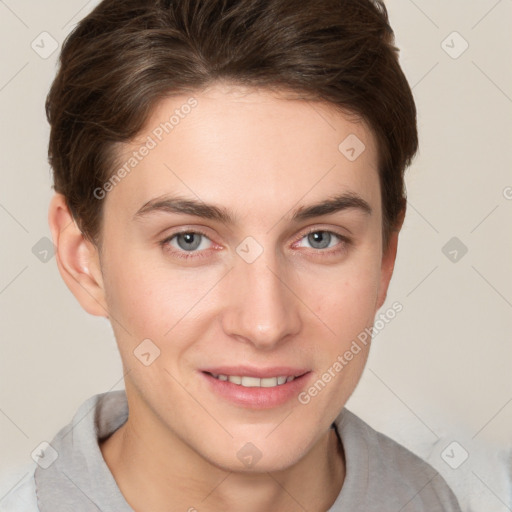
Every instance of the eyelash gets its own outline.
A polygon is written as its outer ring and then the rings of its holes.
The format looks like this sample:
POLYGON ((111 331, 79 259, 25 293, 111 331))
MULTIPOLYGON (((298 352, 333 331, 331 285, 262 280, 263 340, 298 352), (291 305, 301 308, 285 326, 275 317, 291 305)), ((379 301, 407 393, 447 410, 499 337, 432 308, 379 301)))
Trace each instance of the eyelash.
MULTIPOLYGON (((174 256, 182 259, 199 258, 207 257, 209 255, 205 255, 206 250, 195 252, 190 252, 178 250, 169 250, 169 242, 177 236, 181 234, 196 234, 201 235, 209 239, 208 235, 204 232, 200 230, 184 230, 171 234, 159 243, 163 249, 169 252, 174 256)), ((339 247, 333 250, 333 248, 327 249, 310 249, 318 253, 322 253, 331 256, 339 254, 352 244, 352 240, 345 236, 335 231, 324 229, 314 228, 304 233, 303 233, 292 242, 294 244, 313 233, 328 233, 334 235, 340 239, 339 247)))

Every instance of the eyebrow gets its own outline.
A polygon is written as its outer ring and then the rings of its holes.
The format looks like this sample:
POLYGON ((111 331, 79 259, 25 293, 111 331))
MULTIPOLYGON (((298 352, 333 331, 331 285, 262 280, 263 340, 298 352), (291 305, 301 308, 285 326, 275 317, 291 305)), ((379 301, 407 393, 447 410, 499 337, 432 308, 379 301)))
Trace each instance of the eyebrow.
MULTIPOLYGON (((134 219, 145 217, 153 213, 160 212, 182 214, 186 214, 224 223, 230 225, 236 225, 236 219, 226 208, 206 203, 193 199, 184 198, 179 196, 165 196, 150 200, 143 205, 134 215, 134 219)), ((358 195, 354 193, 345 193, 327 199, 315 204, 307 206, 302 206, 294 210, 292 214, 291 221, 296 222, 302 221, 347 210, 358 210, 367 215, 371 215, 372 209, 368 202, 358 195)))

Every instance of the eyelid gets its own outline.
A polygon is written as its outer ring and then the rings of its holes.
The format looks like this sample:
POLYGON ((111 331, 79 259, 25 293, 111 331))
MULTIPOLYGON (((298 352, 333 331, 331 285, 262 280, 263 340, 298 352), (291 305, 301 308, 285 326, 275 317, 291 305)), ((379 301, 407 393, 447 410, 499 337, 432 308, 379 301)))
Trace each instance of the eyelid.
POLYGON ((314 227, 308 228, 296 237, 293 243, 294 243, 308 235, 312 233, 321 232, 325 232, 333 234, 337 236, 341 239, 347 242, 350 242, 350 238, 346 235, 342 234, 341 232, 336 230, 332 228, 313 226, 314 227))

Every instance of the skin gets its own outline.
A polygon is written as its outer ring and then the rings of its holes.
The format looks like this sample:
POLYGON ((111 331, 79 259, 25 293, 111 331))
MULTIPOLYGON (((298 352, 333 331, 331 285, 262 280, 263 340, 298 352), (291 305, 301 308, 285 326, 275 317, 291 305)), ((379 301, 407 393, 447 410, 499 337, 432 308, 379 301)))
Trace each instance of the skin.
MULTIPOLYGON (((287 365, 309 368, 310 386, 346 351, 360 332, 373 325, 374 317, 384 302, 394 265, 401 221, 384 251, 382 244, 382 209, 375 138, 366 124, 353 122, 326 104, 309 102, 273 92, 218 84, 193 95, 199 104, 102 199, 101 250, 86 239, 73 222, 62 195, 54 194, 48 214, 61 275, 86 312, 110 318, 123 362, 130 413, 127 422, 100 446, 104 458, 126 499, 135 511, 194 510, 207 511, 326 511, 341 491, 345 470, 344 457, 331 426, 359 382, 368 354, 368 343, 307 406, 294 399, 281 406, 260 410, 236 405, 211 392, 197 370, 212 365, 247 364, 259 367, 287 365), (210 219, 162 211, 134 216, 143 205, 168 193, 227 208, 237 221, 232 225, 210 219), (355 207, 295 223, 290 220, 293 210, 345 193, 357 194, 371 206, 371 215, 355 207), (355 134, 367 147, 352 163, 337 148, 349 134, 355 134), (161 354, 147 367, 133 353, 142 340, 150 338, 161 354), (235 250, 250 235, 264 250, 254 262, 248 263, 235 250), (243 466, 236 454, 248 441, 255 445, 263 456, 252 468, 243 466), (204 232, 199 248, 188 251, 183 237, 160 243, 181 230, 204 232), (327 248, 321 248, 307 232, 333 232, 327 248), (179 258, 176 253, 194 255, 190 259, 179 258)), ((156 108, 138 138, 118 148, 121 165, 190 95, 164 99, 156 108)))

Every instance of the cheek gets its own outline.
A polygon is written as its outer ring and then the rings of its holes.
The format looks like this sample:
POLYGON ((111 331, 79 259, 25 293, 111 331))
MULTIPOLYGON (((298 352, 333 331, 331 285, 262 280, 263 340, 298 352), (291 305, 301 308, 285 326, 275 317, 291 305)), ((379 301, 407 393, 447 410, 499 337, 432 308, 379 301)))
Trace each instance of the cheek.
POLYGON ((315 311, 319 318, 325 322, 336 334, 337 338, 342 342, 372 324, 375 313, 376 303, 380 281, 380 261, 369 253, 368 257, 355 259, 349 264, 324 275, 317 283, 323 285, 311 289, 317 289, 314 293, 309 292, 309 299, 312 304, 316 304, 315 311))
POLYGON ((311 304, 317 304, 313 310, 317 318, 309 324, 310 333, 305 334, 305 338, 317 340, 314 354, 317 370, 316 380, 299 397, 299 402, 318 411, 327 417, 334 410, 341 410, 355 388, 362 374, 368 357, 371 341, 369 327, 373 325, 380 274, 380 263, 370 250, 366 257, 362 254, 350 264, 330 273, 328 277, 316 282, 324 285, 320 288, 315 288, 316 292, 308 297, 311 304), (322 325, 322 336, 318 332, 319 321, 322 325))
MULTIPOLYGON (((154 259, 150 262, 150 255, 134 253, 121 260, 112 255, 110 261, 119 263, 107 265, 105 269, 108 308, 113 317, 125 326, 135 340, 149 338, 163 344, 172 336, 174 327, 177 332, 206 304, 205 297, 219 279, 218 269, 212 268, 198 271, 198 269, 172 268, 162 260, 154 259)), ((121 338, 125 338, 127 333, 120 330, 121 338)))

